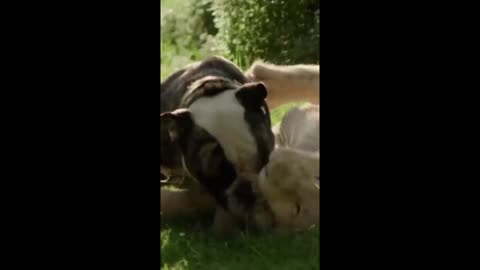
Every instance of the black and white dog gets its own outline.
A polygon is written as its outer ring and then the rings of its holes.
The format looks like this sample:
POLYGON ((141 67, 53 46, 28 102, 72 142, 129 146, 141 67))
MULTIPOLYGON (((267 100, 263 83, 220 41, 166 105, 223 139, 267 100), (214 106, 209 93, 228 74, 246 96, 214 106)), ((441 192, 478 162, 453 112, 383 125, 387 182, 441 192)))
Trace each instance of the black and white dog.
MULTIPOLYGON (((161 173, 170 178, 181 176, 196 180, 222 209, 229 211, 233 208, 227 191, 241 173, 258 173, 268 161, 268 157, 274 147, 274 139, 271 127, 269 110, 265 101, 267 91, 264 85, 258 82, 249 82, 240 69, 228 60, 220 57, 212 57, 203 61, 192 64, 170 75, 160 86, 161 164, 161 173)), ((249 186, 235 188, 237 199, 246 207, 252 207, 256 196, 249 186)), ((168 212, 167 202, 161 206, 161 211, 168 212)))

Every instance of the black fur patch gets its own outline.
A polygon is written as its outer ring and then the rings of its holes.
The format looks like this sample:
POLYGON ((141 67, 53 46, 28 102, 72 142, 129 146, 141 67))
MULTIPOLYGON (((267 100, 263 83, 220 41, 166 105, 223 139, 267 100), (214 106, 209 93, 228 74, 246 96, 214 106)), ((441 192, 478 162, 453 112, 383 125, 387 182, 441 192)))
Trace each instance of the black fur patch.
POLYGON ((198 99, 204 97, 209 97, 217 95, 224 92, 228 90, 236 90, 235 84, 234 82, 219 78, 217 79, 207 80, 203 82, 189 93, 184 99, 183 104, 187 107, 194 103, 198 99))
POLYGON ((251 84, 243 86, 241 90, 236 93, 236 96, 239 101, 245 108, 245 112, 244 117, 250 128, 250 130, 256 140, 257 152, 259 156, 257 164, 257 174, 268 162, 269 156, 274 147, 274 136, 271 130, 270 112, 265 101, 266 94, 266 90, 264 85, 260 83, 256 84, 251 84))
POLYGON ((242 181, 234 188, 236 189, 232 192, 236 200, 248 209, 252 209, 254 207, 256 200, 256 196, 253 190, 252 185, 250 182, 246 181, 242 181))

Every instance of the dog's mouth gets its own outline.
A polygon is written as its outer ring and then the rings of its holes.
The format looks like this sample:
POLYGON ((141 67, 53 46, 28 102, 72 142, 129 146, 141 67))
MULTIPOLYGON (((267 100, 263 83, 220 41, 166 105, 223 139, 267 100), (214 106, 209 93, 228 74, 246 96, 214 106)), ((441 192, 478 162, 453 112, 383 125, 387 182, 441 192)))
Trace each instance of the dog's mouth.
POLYGON ((295 211, 295 216, 298 216, 300 213, 301 209, 301 205, 297 202, 295 204, 295 209, 296 213, 295 211))
POLYGON ((258 188, 258 180, 259 178, 257 174, 249 173, 242 173, 237 178, 227 192, 227 195, 229 203, 229 210, 235 217, 241 226, 252 226, 258 229, 272 228, 275 221, 274 216, 267 201, 263 197, 258 188))
POLYGON ((242 215, 252 210, 257 200, 257 195, 254 189, 253 184, 256 178, 253 174, 239 174, 232 184, 226 192, 229 199, 229 207, 235 214, 242 215))

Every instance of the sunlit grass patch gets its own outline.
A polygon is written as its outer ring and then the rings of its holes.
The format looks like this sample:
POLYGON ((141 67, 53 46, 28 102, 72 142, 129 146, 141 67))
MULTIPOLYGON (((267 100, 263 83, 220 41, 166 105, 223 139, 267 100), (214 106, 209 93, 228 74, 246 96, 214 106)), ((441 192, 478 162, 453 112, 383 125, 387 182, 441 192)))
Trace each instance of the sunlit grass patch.
POLYGON ((234 235, 219 236, 208 230, 199 231, 191 229, 191 221, 186 220, 182 223, 178 221, 171 224, 163 224, 170 229, 162 230, 161 234, 168 233, 169 237, 161 252, 161 269, 181 269, 208 270, 213 269, 242 270, 283 269, 287 270, 298 269, 319 269, 319 240, 320 234, 318 226, 306 232, 280 235, 269 232, 260 233, 248 232, 239 233, 234 235))

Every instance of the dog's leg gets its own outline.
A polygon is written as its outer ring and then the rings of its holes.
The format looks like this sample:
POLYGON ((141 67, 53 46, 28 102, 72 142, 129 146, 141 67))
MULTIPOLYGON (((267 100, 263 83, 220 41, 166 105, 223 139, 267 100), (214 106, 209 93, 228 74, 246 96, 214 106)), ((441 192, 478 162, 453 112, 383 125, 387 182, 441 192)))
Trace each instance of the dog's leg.
POLYGON ((212 197, 201 189, 196 187, 192 187, 189 189, 174 189, 160 188, 160 215, 163 217, 179 217, 192 216, 211 212, 215 209, 216 203, 212 197))
POLYGON ((218 234, 222 234, 231 232, 235 231, 239 229, 239 225, 236 218, 229 212, 224 209, 221 207, 217 207, 215 213, 213 227, 213 231, 218 234))

